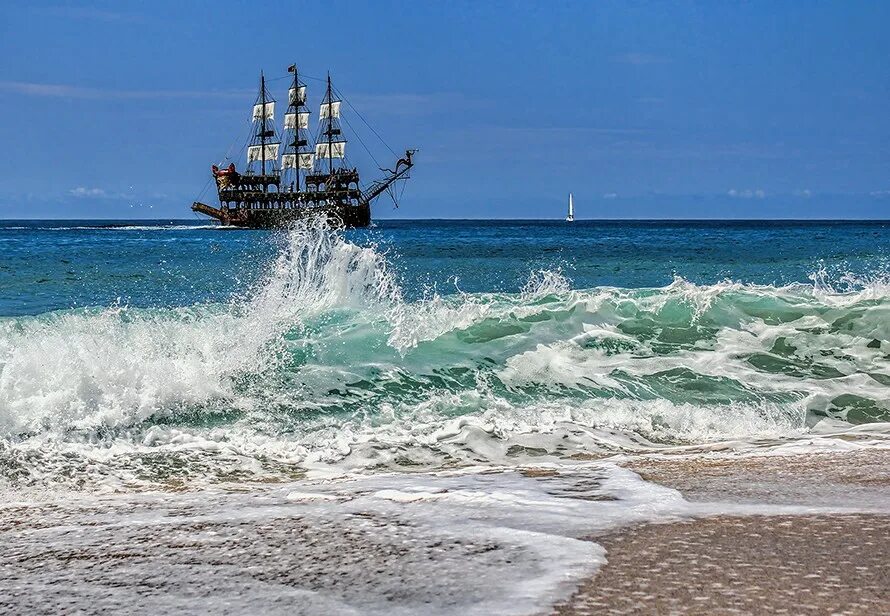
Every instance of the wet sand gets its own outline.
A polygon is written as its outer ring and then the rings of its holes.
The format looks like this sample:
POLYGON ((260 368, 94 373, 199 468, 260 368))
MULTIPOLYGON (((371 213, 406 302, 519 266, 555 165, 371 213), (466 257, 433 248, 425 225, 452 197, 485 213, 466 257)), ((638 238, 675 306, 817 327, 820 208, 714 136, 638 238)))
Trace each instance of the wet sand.
POLYGON ((608 564, 582 586, 573 598, 553 611, 558 616, 601 614, 882 614, 890 608, 890 516, 846 515, 842 516, 773 516, 721 517, 671 524, 642 526, 622 533, 595 538, 607 551, 608 564))
POLYGON ((450 562, 466 564, 469 569, 483 556, 487 564, 476 573, 477 585, 463 584, 453 590, 455 604, 481 602, 487 599, 485 572, 498 572, 509 566, 517 550, 472 538, 443 539, 422 530, 371 515, 332 516, 330 520, 286 516, 265 518, 205 521, 174 502, 169 510, 132 506, 97 511, 9 508, 0 511, 0 532, 5 548, 0 551, 0 614, 259 614, 292 615, 385 613, 389 604, 401 614, 419 613, 424 605, 443 601, 441 584, 433 583, 450 562))
POLYGON ((890 449, 864 449, 833 453, 814 453, 776 456, 708 458, 663 456, 637 459, 625 465, 646 480, 677 489, 689 501, 729 501, 737 503, 754 503, 810 505, 849 503, 853 506, 890 495, 890 449))
MULTIPOLYGON (((590 538, 605 547, 608 563, 580 587, 576 594, 553 611, 556 616, 599 614, 879 614, 890 612, 890 509, 887 514, 715 517, 674 523, 645 525, 590 538)), ((646 479, 680 490, 687 500, 747 503, 820 505, 846 502, 850 507, 886 502, 890 483, 890 452, 883 450, 738 459, 711 459, 693 458, 637 460, 626 465, 646 479)))

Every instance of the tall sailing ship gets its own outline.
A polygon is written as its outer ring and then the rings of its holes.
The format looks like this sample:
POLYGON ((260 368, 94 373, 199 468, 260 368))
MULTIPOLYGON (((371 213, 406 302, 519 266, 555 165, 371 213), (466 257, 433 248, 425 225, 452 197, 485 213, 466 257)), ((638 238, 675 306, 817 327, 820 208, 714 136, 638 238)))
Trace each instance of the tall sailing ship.
POLYGON ((416 150, 406 150, 404 157, 398 159, 393 169, 381 169, 386 175, 363 187, 358 169, 349 166, 346 151, 347 141, 340 126, 342 100, 328 75, 326 89, 319 113, 319 129, 313 141, 308 134, 311 114, 307 105, 307 87, 300 79, 295 64, 287 69, 293 76, 288 92, 288 104, 281 133, 276 129, 275 114, 276 101, 267 89, 265 77, 261 72, 259 93, 252 109, 252 132, 246 151, 246 166, 240 172, 233 161, 225 168, 215 165, 211 167, 218 194, 219 208, 195 200, 191 210, 215 218, 223 225, 257 228, 283 227, 298 219, 314 215, 326 217, 333 225, 346 227, 367 227, 371 221, 371 202, 386 191, 395 198, 394 184, 408 178, 416 150))

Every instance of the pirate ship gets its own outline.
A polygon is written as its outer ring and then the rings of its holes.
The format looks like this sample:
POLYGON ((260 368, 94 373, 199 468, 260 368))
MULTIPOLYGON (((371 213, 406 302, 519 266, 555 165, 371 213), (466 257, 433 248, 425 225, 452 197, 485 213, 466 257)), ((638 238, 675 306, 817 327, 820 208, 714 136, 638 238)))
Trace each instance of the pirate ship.
POLYGON ((215 164, 211 168, 218 195, 219 208, 195 200, 191 210, 218 220, 222 225, 255 228, 282 227, 307 216, 324 216, 335 226, 352 227, 367 227, 371 220, 371 201, 386 192, 396 201, 395 183, 408 178, 416 150, 406 150, 404 157, 398 159, 393 169, 381 169, 385 176, 363 186, 357 168, 350 167, 346 154, 347 141, 340 125, 343 100, 327 75, 325 95, 320 106, 318 131, 311 141, 308 133, 311 113, 307 105, 307 85, 300 80, 296 65, 287 68, 293 75, 288 92, 288 102, 281 133, 276 129, 275 114, 276 101, 267 89, 265 76, 261 73, 259 93, 252 109, 250 138, 246 148, 246 165, 239 171, 233 161, 226 168, 215 164))

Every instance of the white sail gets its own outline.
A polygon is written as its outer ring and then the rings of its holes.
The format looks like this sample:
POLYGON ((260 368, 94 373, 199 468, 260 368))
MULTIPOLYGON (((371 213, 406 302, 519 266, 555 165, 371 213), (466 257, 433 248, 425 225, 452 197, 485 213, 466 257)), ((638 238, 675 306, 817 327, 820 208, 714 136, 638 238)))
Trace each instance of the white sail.
MULTIPOLYGON (((253 145, 248 147, 248 163, 263 160, 263 150, 264 146, 260 145, 253 145)), ((265 160, 270 162, 278 158, 279 148, 280 143, 271 143, 265 145, 265 160)))
POLYGON ((291 87, 289 90, 289 105, 304 105, 306 101, 306 86, 300 86, 297 88, 291 87))
POLYGON ((310 170, 313 168, 314 156, 312 153, 300 153, 298 154, 284 154, 282 157, 282 170, 298 168, 297 167, 299 163, 299 169, 306 169, 310 170))
POLYGON ((568 210, 568 214, 566 218, 566 222, 570 222, 574 221, 574 211, 573 196, 571 191, 569 195, 568 210))
POLYGON ((311 170, 313 168, 314 156, 312 153, 299 153, 299 168, 311 170))
POLYGON ((286 113, 284 117, 284 129, 307 129, 309 126, 309 112, 286 113))
POLYGON ((333 118, 340 118, 340 109, 341 101, 333 101, 329 103, 322 103, 320 113, 320 119, 327 119, 329 116, 333 118))
POLYGON ((316 158, 343 158, 345 155, 345 151, 346 141, 341 141, 339 142, 334 142, 330 143, 325 142, 316 144, 316 149, 315 154, 316 158))
MULTIPOLYGON (((265 120, 274 120, 274 113, 275 101, 265 103, 265 120)), ((252 120, 257 121, 263 119, 263 103, 254 105, 253 109, 252 120)))

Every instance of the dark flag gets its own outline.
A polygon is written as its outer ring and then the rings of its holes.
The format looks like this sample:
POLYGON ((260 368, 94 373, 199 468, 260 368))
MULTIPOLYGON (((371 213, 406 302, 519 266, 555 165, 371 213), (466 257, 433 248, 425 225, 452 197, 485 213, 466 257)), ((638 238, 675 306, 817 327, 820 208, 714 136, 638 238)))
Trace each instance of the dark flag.
POLYGON ((289 73, 295 73, 296 71, 296 64, 292 64, 287 69, 289 73))

